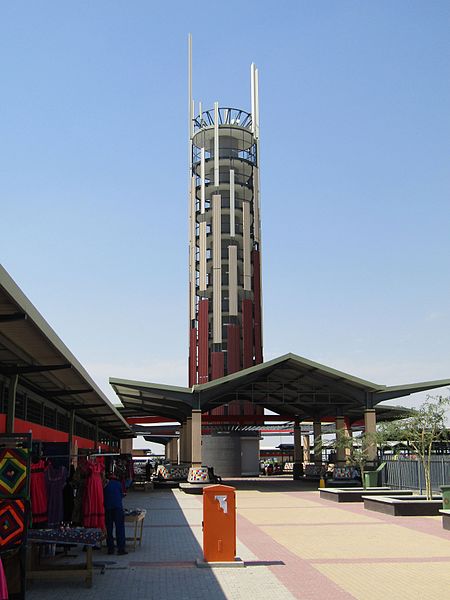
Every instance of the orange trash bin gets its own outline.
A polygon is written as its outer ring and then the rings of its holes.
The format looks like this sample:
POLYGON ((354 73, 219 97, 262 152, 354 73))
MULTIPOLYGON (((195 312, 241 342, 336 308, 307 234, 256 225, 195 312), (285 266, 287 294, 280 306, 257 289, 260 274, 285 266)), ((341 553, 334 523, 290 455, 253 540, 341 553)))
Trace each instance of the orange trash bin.
POLYGON ((235 560, 236 552, 236 511, 235 488, 223 485, 206 486, 203 490, 203 544, 204 558, 205 562, 231 562, 235 560))

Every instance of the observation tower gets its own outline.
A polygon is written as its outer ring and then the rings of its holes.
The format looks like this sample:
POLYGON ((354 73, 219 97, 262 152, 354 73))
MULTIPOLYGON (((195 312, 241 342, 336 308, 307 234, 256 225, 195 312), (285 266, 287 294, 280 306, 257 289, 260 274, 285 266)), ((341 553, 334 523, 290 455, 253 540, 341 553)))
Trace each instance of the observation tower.
MULTIPOLYGON (((189 267, 190 304, 189 385, 201 384, 238 371, 262 362, 261 259, 260 195, 259 190, 259 123, 258 68, 251 64, 251 111, 221 106, 216 101, 211 109, 203 110, 200 101, 196 110, 192 96, 192 45, 189 37, 189 161, 190 187, 189 191, 190 211, 189 267)), ((252 414, 255 410, 251 403, 233 403, 213 410, 213 414, 231 415, 252 414)))

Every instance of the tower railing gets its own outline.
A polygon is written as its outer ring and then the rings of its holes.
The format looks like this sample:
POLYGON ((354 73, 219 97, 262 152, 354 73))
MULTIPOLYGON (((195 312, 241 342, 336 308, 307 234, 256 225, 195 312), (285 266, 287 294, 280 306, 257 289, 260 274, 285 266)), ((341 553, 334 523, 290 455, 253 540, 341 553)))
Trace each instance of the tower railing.
MULTIPOLYGON (((219 121, 219 125, 226 125, 235 126, 250 130, 252 129, 252 115, 244 110, 228 107, 219 107, 218 111, 219 121)), ((193 119, 194 123, 194 129, 195 131, 206 128, 214 127, 214 108, 201 113, 201 115, 198 115, 193 119)))

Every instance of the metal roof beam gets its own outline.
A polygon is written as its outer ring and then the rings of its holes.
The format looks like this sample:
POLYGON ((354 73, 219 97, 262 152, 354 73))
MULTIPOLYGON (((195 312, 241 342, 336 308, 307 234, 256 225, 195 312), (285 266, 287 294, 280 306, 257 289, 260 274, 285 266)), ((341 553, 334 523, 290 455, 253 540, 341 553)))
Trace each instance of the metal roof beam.
POLYGON ((58 397, 63 396, 76 395, 90 393, 94 391, 92 388, 84 388, 86 389, 70 390, 42 390, 40 394, 50 397, 58 397))
MULTIPOLYGON (((80 405, 72 405, 67 407, 68 410, 76 410, 76 412, 78 412, 93 409, 101 408, 105 408, 105 404, 103 403, 104 404, 80 405)), ((110 411, 103 413, 106 415, 111 415, 111 411, 110 411)))
POLYGON ((0 323, 15 322, 15 321, 26 320, 27 318, 27 314, 23 312, 14 312, 16 313, 4 314, 0 315, 0 323))
POLYGON ((183 411, 187 414, 191 412, 191 405, 183 401, 169 399, 165 398, 159 399, 149 398, 144 396, 138 397, 132 396, 130 397, 125 394, 120 394, 119 398, 128 398, 128 401, 122 402, 125 406, 129 405, 144 406, 142 407, 148 406, 152 408, 156 406, 157 407, 168 407, 183 411))
POLYGON ((52 371, 67 369, 71 369, 72 365, 69 363, 62 363, 64 364, 50 365, 0 365, 0 374, 7 375, 13 375, 17 374, 19 375, 52 371))

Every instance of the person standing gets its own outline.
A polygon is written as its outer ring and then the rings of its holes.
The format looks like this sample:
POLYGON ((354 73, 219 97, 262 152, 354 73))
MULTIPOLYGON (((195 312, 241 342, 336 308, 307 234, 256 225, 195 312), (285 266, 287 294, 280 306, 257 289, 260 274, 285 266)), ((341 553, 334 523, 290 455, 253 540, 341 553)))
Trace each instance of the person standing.
POLYGON ((123 504, 122 500, 123 495, 121 482, 111 474, 107 480, 104 489, 105 522, 106 526, 108 554, 114 554, 115 549, 114 544, 113 528, 115 527, 115 533, 118 552, 118 556, 127 554, 125 547, 125 530, 123 504))

